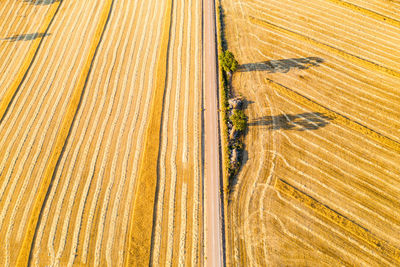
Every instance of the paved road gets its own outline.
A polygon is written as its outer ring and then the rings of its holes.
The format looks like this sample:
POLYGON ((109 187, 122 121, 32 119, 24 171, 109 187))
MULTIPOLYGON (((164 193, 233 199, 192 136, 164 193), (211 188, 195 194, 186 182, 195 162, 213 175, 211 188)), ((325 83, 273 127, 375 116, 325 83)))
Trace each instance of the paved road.
POLYGON ((207 257, 206 262, 206 266, 222 266, 221 212, 220 205, 220 161, 219 156, 218 111, 217 86, 218 82, 217 80, 216 33, 215 0, 204 0, 203 5, 204 35, 203 39, 204 43, 204 82, 205 104, 204 124, 205 126, 205 161, 206 169, 205 173, 206 199, 206 226, 207 230, 206 235, 206 251, 207 257))

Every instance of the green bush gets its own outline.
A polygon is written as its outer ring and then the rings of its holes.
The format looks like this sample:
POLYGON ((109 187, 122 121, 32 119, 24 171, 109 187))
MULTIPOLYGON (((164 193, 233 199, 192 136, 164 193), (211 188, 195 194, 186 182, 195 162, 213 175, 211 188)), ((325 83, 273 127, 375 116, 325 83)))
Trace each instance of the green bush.
POLYGON ((238 63, 233 54, 233 53, 227 50, 223 52, 222 52, 219 57, 220 63, 225 72, 232 74, 234 72, 235 72, 238 66, 238 63))
POLYGON ((247 118, 243 110, 234 110, 234 111, 230 119, 231 119, 232 122, 235 129, 241 132, 243 132, 246 130, 247 124, 247 118))

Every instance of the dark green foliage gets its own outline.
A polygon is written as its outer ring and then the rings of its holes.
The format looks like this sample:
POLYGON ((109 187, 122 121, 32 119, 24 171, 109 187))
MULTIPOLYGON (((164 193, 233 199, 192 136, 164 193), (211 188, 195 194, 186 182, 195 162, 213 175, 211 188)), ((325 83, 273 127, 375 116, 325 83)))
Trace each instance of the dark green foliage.
POLYGON ((238 63, 233 54, 233 53, 227 50, 223 52, 222 52, 219 58, 221 66, 224 70, 226 72, 231 74, 236 71, 238 64, 238 63))
POLYGON ((247 124, 247 118, 243 111, 244 110, 234 110, 234 111, 230 119, 232 120, 233 125, 238 131, 243 132, 246 130, 247 124))

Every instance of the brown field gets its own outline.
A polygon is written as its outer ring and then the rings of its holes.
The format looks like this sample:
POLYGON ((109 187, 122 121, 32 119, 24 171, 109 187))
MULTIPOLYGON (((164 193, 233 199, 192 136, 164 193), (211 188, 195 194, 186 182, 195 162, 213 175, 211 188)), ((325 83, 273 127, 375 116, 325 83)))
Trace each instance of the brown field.
POLYGON ((201 0, 155 1, 138 0, 70 1, 17 0, 0 2, 0 112, 0 158, 0 266, 26 265, 27 261, 34 266, 66 266, 81 265, 98 266, 163 265, 198 266, 204 263, 202 161, 202 25, 201 0))
POLYGON ((234 92, 244 95, 248 101, 249 130, 246 137, 244 163, 228 205, 228 261, 235 266, 398 266, 400 262, 400 203, 397 198, 400 191, 400 65, 400 2, 385 0, 325 0, 243 1, 221 0, 224 11, 225 33, 229 49, 235 53, 240 65, 233 77, 234 92))

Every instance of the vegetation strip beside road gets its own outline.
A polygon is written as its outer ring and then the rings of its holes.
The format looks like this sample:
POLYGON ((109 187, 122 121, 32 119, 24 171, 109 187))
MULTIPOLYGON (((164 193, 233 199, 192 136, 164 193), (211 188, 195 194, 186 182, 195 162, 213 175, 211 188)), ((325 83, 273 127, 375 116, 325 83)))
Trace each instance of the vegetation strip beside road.
POLYGON ((49 10, 47 15, 44 20, 44 23, 38 31, 39 33, 43 33, 42 37, 34 39, 29 50, 15 79, 5 93, 3 98, 0 103, 0 121, 2 120, 7 109, 14 96, 23 80, 25 76, 33 62, 36 54, 44 37, 45 37, 48 30, 57 13, 62 2, 62 0, 53 3, 49 10))
POLYGON ((327 44, 318 41, 314 39, 276 25, 261 19, 253 17, 254 16, 249 16, 249 20, 253 23, 260 26, 279 32, 296 39, 310 44, 323 49, 331 53, 339 56, 349 61, 371 70, 374 70, 393 77, 400 78, 400 72, 380 65, 376 63, 360 57, 351 54, 327 44))
POLYGON ((58 161, 66 141, 76 113, 79 106, 80 100, 86 84, 87 79, 90 73, 92 63, 104 32, 112 8, 113 0, 107 0, 104 5, 98 24, 96 28, 89 52, 77 84, 72 93, 72 97, 68 105, 65 116, 61 124, 54 147, 44 173, 41 184, 39 188, 27 226, 24 238, 17 260, 17 266, 26 266, 28 265, 31 248, 41 210, 58 161))
POLYGON ((161 44, 156 73, 156 80, 153 94, 149 122, 145 139, 145 143, 136 188, 134 194, 134 198, 130 231, 129 235, 128 252, 127 258, 125 266, 149 266, 152 234, 153 216, 153 212, 158 174, 157 171, 162 113, 163 99, 166 81, 167 57, 169 42, 171 18, 172 18, 172 0, 168 0, 166 11, 165 11, 161 44))
POLYGON ((365 8, 361 7, 345 1, 339 0, 325 0, 333 3, 350 9, 357 12, 361 13, 379 21, 385 22, 392 25, 396 27, 400 27, 400 21, 394 19, 383 15, 365 8))
POLYGON ((281 192, 299 201, 327 219, 353 234, 359 238, 365 241, 371 245, 379 251, 392 258, 398 262, 400 262, 400 249, 391 245, 387 242, 378 238, 374 235, 367 229, 361 226, 348 218, 316 200, 312 197, 303 192, 281 179, 277 179, 275 184, 275 188, 281 192))
POLYGON ((332 119, 332 122, 346 126, 351 129, 355 131, 365 135, 371 139, 383 145, 396 151, 396 152, 400 152, 400 143, 397 142, 363 125, 348 118, 329 109, 298 93, 293 90, 286 87, 267 78, 266 77, 267 84, 280 93, 301 104, 311 109, 316 112, 320 112, 332 119))

